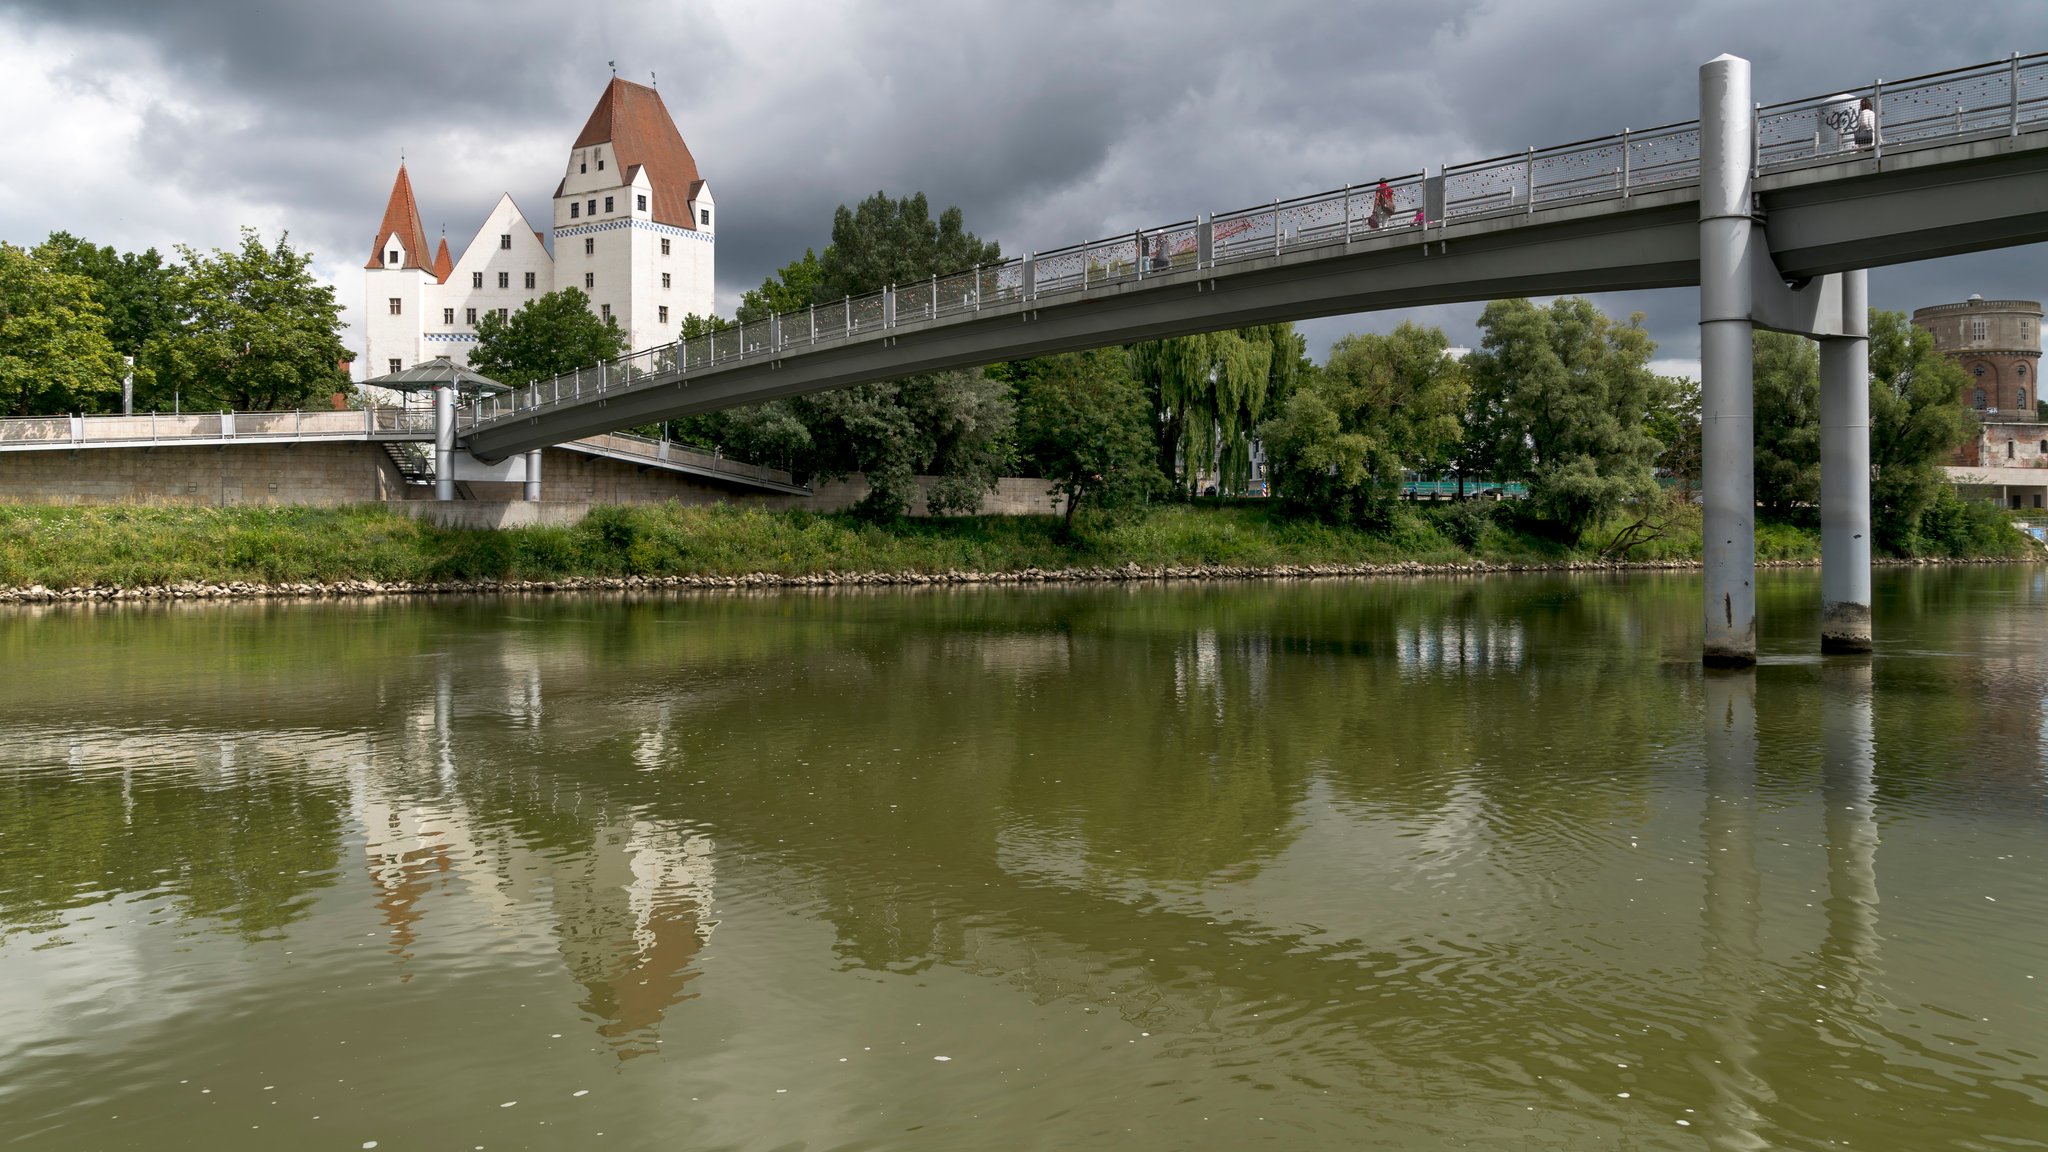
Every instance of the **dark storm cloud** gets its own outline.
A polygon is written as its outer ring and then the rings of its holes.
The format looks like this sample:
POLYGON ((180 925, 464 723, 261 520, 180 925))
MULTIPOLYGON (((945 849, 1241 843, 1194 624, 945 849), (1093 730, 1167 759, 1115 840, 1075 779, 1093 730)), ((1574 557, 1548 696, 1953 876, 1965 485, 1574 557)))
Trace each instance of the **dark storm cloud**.
MULTIPOLYGON (((226 0, 114 3, 30 1, 13 5, 14 20, 75 36, 60 78, 82 88, 141 59, 170 85, 135 145, 138 181, 275 207, 302 241, 352 258, 374 228, 400 147, 407 150, 430 231, 443 222, 458 245, 505 190, 542 226, 567 147, 616 61, 633 80, 653 71, 721 204, 720 293, 725 300, 827 236, 832 207, 881 189, 963 206, 970 227, 1015 252, 1392 174, 1693 116, 1698 63, 1725 50, 1753 59, 1759 99, 1788 98, 2048 47, 2048 4, 1927 5, 1923 0, 1883 0, 1851 6, 1740 2, 1678 6, 1616 1, 1411 4, 1125 2, 755 5, 638 2, 577 5, 495 2, 257 5, 226 0)), ((2033 249, 1878 271, 1873 302, 1902 308, 1967 294, 2040 296, 2038 252, 2033 249)), ((1602 299, 1611 312, 1644 309, 1665 356, 1696 356, 1694 294, 1677 290, 1602 299)), ((1478 305, 1420 312, 1469 344, 1478 305)), ((1389 315, 1306 325, 1318 353, 1341 330, 1391 325, 1389 315)), ((91 235, 94 221, 52 222, 91 235)))

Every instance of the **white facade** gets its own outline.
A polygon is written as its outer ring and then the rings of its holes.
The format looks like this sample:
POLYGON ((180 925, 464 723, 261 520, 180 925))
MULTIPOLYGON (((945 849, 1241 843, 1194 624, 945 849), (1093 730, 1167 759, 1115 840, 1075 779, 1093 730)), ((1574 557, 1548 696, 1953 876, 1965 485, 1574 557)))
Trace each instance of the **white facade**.
POLYGON ((442 355, 466 366, 476 342, 476 324, 489 312, 509 316, 547 292, 573 287, 584 292, 594 313, 616 320, 633 351, 675 341, 685 315, 714 313, 715 204, 657 93, 614 78, 572 150, 552 207, 553 252, 508 195, 501 198, 457 260, 450 260, 445 237, 430 260, 408 176, 401 168, 365 278, 365 354, 360 378, 372 378, 442 355))

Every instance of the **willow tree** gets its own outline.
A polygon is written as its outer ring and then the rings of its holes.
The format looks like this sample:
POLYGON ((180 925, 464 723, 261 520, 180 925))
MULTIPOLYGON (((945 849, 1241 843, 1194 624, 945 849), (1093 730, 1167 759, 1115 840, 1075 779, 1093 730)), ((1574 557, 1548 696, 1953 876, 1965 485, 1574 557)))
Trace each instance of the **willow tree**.
POLYGON ((1152 398, 1157 421, 1160 471, 1186 490, 1196 487, 1205 475, 1214 475, 1219 492, 1241 492, 1249 488, 1253 436, 1267 409, 1286 391, 1300 358, 1300 340, 1288 323, 1140 343, 1130 347, 1133 368, 1152 398))

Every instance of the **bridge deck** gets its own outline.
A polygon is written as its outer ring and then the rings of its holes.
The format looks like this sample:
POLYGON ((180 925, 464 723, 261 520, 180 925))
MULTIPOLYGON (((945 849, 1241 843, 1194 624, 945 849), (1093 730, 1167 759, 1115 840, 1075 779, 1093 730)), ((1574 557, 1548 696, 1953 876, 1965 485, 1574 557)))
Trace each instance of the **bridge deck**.
MULTIPOLYGON (((653 349, 549 381, 474 411, 465 444, 484 459, 609 429, 864 382, 1001 360, 1268 322, 1513 296, 1649 289, 1698 283, 1698 124, 1690 121, 1388 180, 1384 201, 1375 185, 1361 185, 1109 238, 763 320, 695 341, 653 349)), ((1759 212, 1778 271, 1789 280, 2048 239, 2048 53, 1757 109, 1755 169, 1759 212), (1878 106, 1878 133, 1865 147, 1849 131, 1858 97, 1869 94, 1878 106)))

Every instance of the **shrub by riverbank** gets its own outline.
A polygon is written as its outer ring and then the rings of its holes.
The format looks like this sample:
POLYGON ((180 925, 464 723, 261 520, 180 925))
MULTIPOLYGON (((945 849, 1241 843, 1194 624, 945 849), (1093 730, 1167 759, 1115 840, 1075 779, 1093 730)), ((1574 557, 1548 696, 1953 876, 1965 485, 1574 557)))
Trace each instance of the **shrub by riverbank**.
MULTIPOLYGON (((1512 516, 1481 505, 1403 508, 1389 531, 1375 533, 1283 517, 1269 504, 1204 502, 1158 507, 1085 526, 1070 537, 1052 517, 979 517, 868 523, 851 517, 718 506, 644 505, 598 508, 577 526, 484 530, 440 528, 375 505, 346 508, 264 507, 0 507, 0 588, 136 588, 182 584, 427 583, 761 574, 802 578, 827 573, 1002 573, 1123 567, 1238 570, 1310 565, 1549 566, 1622 558, 1612 547, 1627 522, 1606 525, 1571 550, 1517 528, 1512 516)), ((1626 552, 1626 560, 1657 562, 1696 560, 1700 550, 1697 508, 1680 508, 1658 534, 1626 552)), ((1765 524, 1758 531, 1759 560, 1817 560, 1818 532, 1795 524, 1765 524)), ((2019 555, 2029 546, 2009 530, 2009 549, 1978 548, 1972 556, 2019 555)))

